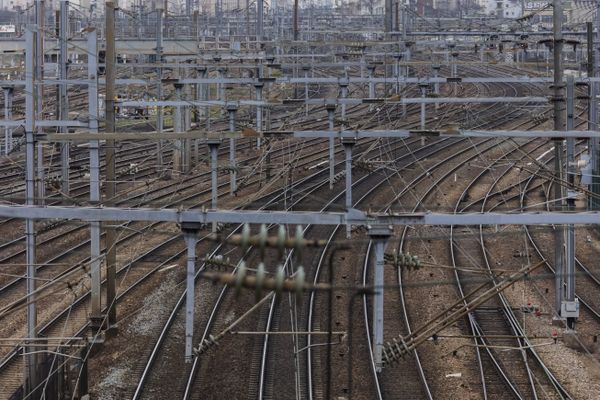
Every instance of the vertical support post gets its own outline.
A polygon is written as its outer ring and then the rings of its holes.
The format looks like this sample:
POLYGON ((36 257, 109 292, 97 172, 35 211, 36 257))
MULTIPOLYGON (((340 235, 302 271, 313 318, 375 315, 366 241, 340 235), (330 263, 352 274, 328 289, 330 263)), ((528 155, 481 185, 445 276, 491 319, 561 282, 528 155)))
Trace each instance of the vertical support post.
MULTIPOLYGON (((567 233, 566 244, 566 272, 565 276, 566 284, 566 300, 563 304, 564 316, 567 320, 567 328, 574 329, 576 317, 575 314, 578 314, 578 308, 575 302, 575 230, 573 224, 569 224, 566 229, 567 233)), ((566 160, 566 170, 568 186, 567 191, 567 203, 568 211, 573 212, 575 209, 575 199, 576 193, 574 189, 576 168, 575 167, 575 137, 567 137, 566 141, 567 145, 566 160)), ((571 131, 574 127, 574 105, 575 91, 574 76, 568 76, 567 81, 567 118, 566 129, 571 131)))
MULTIPOLYGON (((106 119, 105 128, 107 132, 112 133, 116 132, 116 122, 114 98, 115 94, 116 60, 115 37, 115 1, 105 1, 105 33, 106 41, 105 64, 105 76, 106 86, 105 107, 106 119)), ((117 237, 113 222, 109 221, 105 225, 107 283, 106 287, 108 320, 108 328, 115 328, 117 323, 116 304, 116 253, 117 237)), ((105 197, 105 205, 109 207, 114 205, 114 200, 116 195, 115 140, 106 140, 105 156, 106 168, 105 197)))
MULTIPOLYGON (((432 67, 433 72, 433 76, 436 80, 438 78, 441 67, 439 64, 434 64, 432 67)), ((434 94, 438 97, 440 93, 439 88, 440 87, 439 82, 434 82, 434 94)), ((439 103, 435 103, 435 109, 438 110, 439 108, 439 103)))
MULTIPOLYGON (((230 194, 234 195, 237 190, 237 185, 236 144, 236 138, 230 138, 229 160, 230 164, 230 194)), ((227 106, 227 110, 229 114, 229 131, 233 133, 236 129, 236 115, 238 107, 236 103, 229 103, 227 106)))
POLYGON ((304 98, 306 103, 305 106, 305 116, 308 116, 309 106, 308 104, 309 94, 308 73, 310 69, 310 65, 303 65, 302 68, 304 71, 305 84, 304 91, 304 98))
MULTIPOLYGON (((36 23, 38 27, 38 31, 36 37, 36 66, 35 64, 36 78, 39 82, 36 91, 37 108, 36 111, 38 120, 43 120, 43 103, 44 91, 43 87, 44 73, 44 43, 45 21, 45 0, 36 0, 36 23)), ((40 204, 44 204, 45 194, 45 181, 44 158, 44 142, 37 142, 37 152, 38 196, 40 204)), ((38 125, 37 130, 39 134, 43 134, 43 128, 38 125)))
POLYGON ((375 65, 370 64, 369 66, 368 64, 369 80, 368 86, 369 96, 371 98, 375 98, 375 84, 373 80, 376 67, 375 65))
MULTIPOLYGON (((185 172, 184 149, 184 143, 183 139, 176 139, 174 148, 173 157, 173 166, 174 172, 185 172)), ((183 132, 182 123, 183 123, 182 108, 180 104, 175 107, 174 120, 174 132, 179 133, 183 132)), ((174 85, 176 93, 176 100, 181 102, 182 98, 182 94, 183 84, 179 83, 175 83, 174 85)))
MULTIPOLYGON (((218 149, 221 143, 221 139, 207 139, 207 144, 209 147, 211 159, 211 207, 214 211, 217 209, 218 195, 218 149)), ((217 229, 217 225, 216 222, 213 222, 212 229, 213 233, 216 233, 217 229)))
MULTIPOLYGON (((554 0, 553 15, 554 63, 554 79, 553 83, 554 95, 554 129, 559 131, 564 129, 564 95, 562 55, 563 41, 562 31, 563 11, 562 0, 554 0)), ((563 290, 563 279, 562 274, 564 263, 564 255, 563 251, 564 245, 564 227, 558 225, 554 231, 554 257, 555 279, 555 303, 557 316, 561 316, 561 310, 563 290)), ((554 171, 556 175, 554 183, 554 209, 557 211, 562 211, 562 188, 560 183, 562 175, 562 164, 561 160, 563 151, 562 139, 554 140, 554 171)))
MULTIPOLYGON (((345 181, 346 185, 345 194, 345 204, 346 210, 350 210, 353 206, 352 197, 352 153, 353 147, 356 143, 356 139, 347 137, 342 139, 342 144, 344 148, 345 152, 345 181)), ((346 236, 349 240, 351 237, 351 226, 346 224, 346 236)))
MULTIPOLYGON (((198 111, 199 114, 206 119, 205 125, 207 130, 210 130, 210 118, 209 107, 206 105, 202 106, 199 106, 198 111)), ((208 95, 209 91, 208 88, 208 84, 204 83, 200 83, 198 87, 198 96, 199 100, 204 101, 208 100, 208 95)), ((207 77, 208 71, 206 66, 197 67, 197 71, 199 75, 200 79, 204 79, 207 77)))
MULTIPOLYGON (((34 134, 36 113, 35 104, 35 63, 35 43, 37 33, 28 28, 25 33, 26 39, 25 68, 26 85, 25 89, 26 111, 25 125, 26 145, 26 205, 34 205, 35 193, 35 139, 34 134)), ((28 218, 25 225, 26 243, 27 287, 27 334, 29 338, 37 338, 37 312, 35 291, 36 287, 36 236, 34 220, 28 218)), ((26 393, 30 394, 37 385, 37 358, 33 348, 27 348, 26 367, 26 393)))
MULTIPOLYGON (((4 94, 4 118, 6 122, 12 120, 12 107, 14 88, 8 86, 3 88, 4 94)), ((4 127, 5 139, 5 147, 4 152, 7 156, 12 150, 12 128, 8 126, 4 127)))
MULTIPOLYGON (((90 325, 93 337, 102 328, 103 320, 101 301, 101 268, 100 221, 92 221, 90 224, 90 258, 91 280, 91 308, 90 325)), ((97 59, 97 38, 95 28, 87 33, 88 73, 88 98, 89 132, 94 134, 98 133, 98 89, 97 72, 98 68, 97 59)), ((99 140, 90 140, 89 148, 90 156, 90 203, 94 205, 100 203, 100 172, 99 149, 99 140)))
POLYGON ((201 228, 195 224, 184 224, 182 226, 182 230, 187 250, 187 263, 186 286, 186 309, 185 332, 185 362, 189 364, 192 360, 193 338, 194 307, 195 285, 196 246, 198 230, 201 228))
POLYGON ((384 32, 389 35, 392 32, 393 28, 393 21, 392 0, 385 0, 384 7, 384 14, 385 12, 384 19, 384 32))
MULTIPOLYGON (((335 140, 332 136, 329 139, 329 185, 330 189, 333 189, 335 173, 335 149, 334 151, 335 140)), ((329 125, 328 127, 330 131, 334 131, 334 126, 335 124, 334 119, 336 108, 336 104, 327 104, 326 107, 328 114, 328 121, 329 125)))
MULTIPOLYGON (((256 129, 259 133, 263 131, 262 120, 263 108, 261 104, 257 104, 256 111, 256 129)), ((256 91, 256 98, 257 102, 263 102, 262 94, 262 90, 264 85, 263 82, 257 82, 254 84, 256 91)), ((260 136, 257 140, 257 148, 261 148, 261 141, 260 136)))
POLYGON ((257 36, 256 40, 260 43, 263 39, 263 23, 264 5, 264 1, 262 0, 257 0, 257 17, 256 36, 257 36))
POLYGON ((373 349, 375 364, 377 372, 381 372, 382 364, 382 351, 384 343, 383 339, 384 325, 384 252, 387 241, 391 235, 392 229, 388 226, 373 226, 369 228, 369 235, 371 240, 374 241, 375 247, 374 288, 375 286, 375 292, 373 300, 373 349))
MULTIPOLYGON (((218 100, 221 101, 225 101, 225 84, 223 83, 218 83, 217 85, 218 91, 217 89, 218 95, 218 100)), ((226 67, 221 66, 217 68, 218 76, 218 78, 223 79, 226 77, 226 73, 227 69, 226 67)))
MULTIPOLYGON (((554 130, 564 130, 565 126, 564 121, 564 93, 562 52, 563 44, 562 26, 563 16, 563 7, 562 0, 555 0, 553 4, 553 9, 554 75, 553 80, 554 100, 554 130)), ((563 293, 563 280, 562 273, 563 269, 564 227, 556 226, 554 234, 555 260, 555 303, 557 316, 560 316, 563 293)), ((562 164, 561 160, 563 151, 562 138, 553 141, 554 145, 555 169, 556 178, 554 182, 554 209, 557 211, 562 211, 562 187, 560 183, 562 176, 562 164)))
POLYGON ((298 5, 299 1, 298 0, 294 0, 293 17, 293 41, 297 41, 299 37, 298 36, 299 33, 298 28, 298 5))
MULTIPOLYGON (((62 81, 68 79, 68 49, 67 44, 69 33, 68 11, 69 3, 67 0, 61 0, 59 14, 59 76, 62 81)), ((61 189, 64 194, 68 195, 70 191, 69 177, 70 173, 70 142, 66 141, 61 144, 61 189)), ((62 82, 58 85, 59 97, 59 111, 57 116, 59 120, 68 120, 68 109, 67 86, 66 82, 62 82)), ((69 128, 63 127, 60 132, 66 133, 69 128)))
MULTIPOLYGON (((349 81, 346 77, 344 80, 340 80, 339 85, 341 89, 341 97, 342 99, 346 99, 348 95, 348 91, 349 81)), ((341 118, 342 124, 341 128, 343 129, 345 125, 346 121, 346 104, 342 102, 341 107, 341 118)))
MULTIPOLYGON (((420 116, 420 128, 424 130, 425 129, 426 117, 426 105, 425 103, 421 103, 420 116)), ((428 83, 421 83, 419 85, 421 92, 421 98, 423 98, 424 99, 426 95, 426 91, 428 87, 428 83)))
MULTIPOLYGON (((156 70, 157 78, 157 100, 161 102, 163 98, 162 75, 162 67, 163 33, 163 5, 162 1, 156 1, 157 23, 156 52, 156 60, 157 66, 156 70)), ((164 162, 164 153, 163 155, 164 142, 161 138, 157 142, 157 171, 159 174, 163 174, 164 162)), ((163 132, 164 126, 164 121, 163 106, 157 106, 156 111, 156 129, 159 134, 163 132)))

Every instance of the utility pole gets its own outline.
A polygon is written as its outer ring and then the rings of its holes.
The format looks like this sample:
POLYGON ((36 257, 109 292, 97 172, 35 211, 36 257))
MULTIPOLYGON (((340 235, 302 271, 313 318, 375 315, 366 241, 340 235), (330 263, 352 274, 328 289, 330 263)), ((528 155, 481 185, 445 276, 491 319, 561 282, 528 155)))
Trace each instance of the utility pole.
MULTIPOLYGON (((573 224, 568 224, 566 231, 566 272, 565 276, 566 284, 566 294, 565 299, 562 303, 561 313, 561 317, 567 319, 567 327, 574 330, 575 321, 579 314, 579 308, 578 303, 575 298, 575 232, 573 224)), ((576 194, 574 190, 575 178, 575 137, 569 137, 566 139, 567 147, 565 169, 568 184, 567 193, 567 205, 570 212, 575 211, 575 198, 576 194)), ((566 129, 570 130, 574 129, 575 91, 574 76, 569 76, 567 82, 567 118, 566 129)))
MULTIPOLYGON (((68 36, 69 32, 68 25, 68 10, 69 4, 68 0, 61 0, 59 14, 59 78, 63 81, 68 78, 68 36)), ((61 189, 64 194, 68 195, 70 190, 69 182, 70 162, 70 142, 65 142, 61 144, 61 174, 62 178, 61 189)), ((60 120, 68 120, 68 111, 67 84, 62 82, 58 85, 59 101, 59 109, 56 117, 60 120)), ((69 129, 65 127, 60 127, 61 133, 66 133, 69 129)))
MULTIPOLYGON (((106 118, 105 127, 106 132, 113 134, 116 130, 115 103, 116 52, 115 47, 115 3, 111 0, 107 0, 105 4, 105 34, 106 38, 105 69, 106 92, 105 101, 105 114, 106 118)), ((115 326, 117 321, 116 310, 116 246, 117 240, 116 236, 115 223, 110 221, 105 225, 106 251, 108 326, 109 329, 115 326)), ((115 141, 111 139, 106 141, 105 153, 106 165, 105 200, 105 205, 109 207, 114 206, 114 201, 116 193, 115 152, 115 141)))
MULTIPOLYGON (((35 69, 36 79, 43 82, 44 76, 44 33, 45 21, 44 17, 45 13, 45 0, 36 0, 36 23, 38 27, 38 32, 36 36, 36 64, 35 69)), ((37 152, 38 188, 38 198, 41 204, 44 204, 45 192, 45 185, 44 156, 43 143, 38 141, 37 152)), ((43 104, 42 102, 44 94, 42 84, 36 89, 37 111, 36 119, 43 120, 43 104)), ((38 125, 38 134, 43 134, 43 128, 38 125)))
POLYGON ((385 8, 384 13, 385 11, 384 20, 384 32, 389 35, 390 31, 391 33, 393 29, 393 7, 392 0, 385 0, 385 5, 384 3, 385 8))
MULTIPOLYGON (((565 129, 564 106, 564 101, 563 67, 562 58, 563 40, 562 29, 563 11, 562 0, 554 0, 553 13, 554 75, 553 79, 554 103, 554 130, 561 131, 565 129)), ((564 226, 556 226, 554 233, 555 259, 555 304, 557 316, 560 318, 560 312, 562 304, 563 282, 562 272, 563 270, 564 226)), ((563 151, 562 138, 553 139, 554 145, 555 171, 554 192, 554 211, 562 211, 562 164, 561 160, 563 151)))
MULTIPOLYGON (((590 145, 589 149, 592 171, 592 179, 591 192, 596 195, 600 194, 600 180, 598 176, 600 173, 600 141, 596 138, 590 139, 590 145)), ((590 99, 591 101, 589 109, 590 113, 590 121, 594 125, 589 129, 597 129, 598 125, 598 114, 597 89, 598 85, 595 83, 590 83, 591 87, 590 99)), ((591 42, 591 47, 595 52, 592 57, 593 63, 590 67, 588 64, 589 71, 587 76, 594 77, 598 75, 595 68, 600 64, 600 51, 596 48, 594 48, 594 39, 592 33, 591 42)), ((596 14, 596 27, 597 31, 596 36, 596 43, 600 42, 600 7, 598 7, 596 14)), ((590 200, 590 208, 594 210, 600 205, 600 201, 592 197, 590 200)))
MULTIPOLYGON (((25 33, 26 41, 25 66, 26 70, 25 103, 26 113, 25 124, 26 146, 26 205, 35 205, 35 139, 34 135, 36 110, 35 93, 35 46, 37 33, 28 28, 25 33)), ((37 312, 35 291, 36 287, 36 240, 35 223, 33 219, 27 218, 25 227, 26 241, 27 287, 27 337, 33 339, 37 337, 37 312)), ((26 358, 26 379, 25 392, 29 395, 37 385, 37 358, 34 347, 25 349, 28 354, 26 358)))
POLYGON ((263 40, 263 23, 264 5, 264 1, 262 0, 257 0, 257 17, 256 36, 257 36, 256 40, 259 41, 259 42, 263 40))
MULTIPOLYGON (((161 102, 163 97, 162 78, 162 69, 161 65, 162 59, 163 35, 163 20, 162 22, 163 12, 167 10, 163 8, 162 0, 156 1, 157 23, 156 54, 156 62, 158 66, 156 70, 157 76, 157 100, 161 102)), ((157 168, 160 175, 164 174, 163 167, 164 163, 163 154, 163 140, 158 140, 157 145, 157 168)), ((162 133, 164 128, 163 111, 163 107, 159 106, 156 109, 156 118, 157 132, 162 133)))
POLYGON ((299 1, 298 0, 294 0, 293 19, 293 40, 297 42, 299 34, 298 29, 298 5, 299 1))
MULTIPOLYGON (((101 298, 101 244, 100 240, 101 232, 101 225, 99 221, 90 221, 90 264, 91 286, 91 307, 90 326, 92 335, 96 340, 96 335, 103 325, 104 317, 102 313, 101 298)), ((88 85, 88 103, 89 125, 89 133, 98 134, 98 80, 97 73, 98 69, 97 44, 97 34, 94 28, 87 31, 88 85)), ((90 167, 90 176, 89 180, 90 194, 90 203, 95 204, 100 203, 100 171, 99 148, 99 139, 89 141, 90 167)))

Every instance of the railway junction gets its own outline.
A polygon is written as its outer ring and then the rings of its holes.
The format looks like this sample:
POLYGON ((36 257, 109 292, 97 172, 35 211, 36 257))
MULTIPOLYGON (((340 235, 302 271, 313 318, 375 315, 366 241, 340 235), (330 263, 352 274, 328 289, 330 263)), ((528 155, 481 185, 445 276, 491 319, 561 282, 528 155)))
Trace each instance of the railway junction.
POLYGON ((361 9, 361 4, 254 2, 35 1, 0 16, 0 63, 0 143, 0 399, 561 399, 597 399, 600 395, 600 268, 595 264, 600 251, 600 136, 598 108, 600 80, 600 16, 596 4, 527 2, 517 17, 510 3, 486 15, 484 2, 471 4, 458 14, 453 4, 387 0, 361 9))

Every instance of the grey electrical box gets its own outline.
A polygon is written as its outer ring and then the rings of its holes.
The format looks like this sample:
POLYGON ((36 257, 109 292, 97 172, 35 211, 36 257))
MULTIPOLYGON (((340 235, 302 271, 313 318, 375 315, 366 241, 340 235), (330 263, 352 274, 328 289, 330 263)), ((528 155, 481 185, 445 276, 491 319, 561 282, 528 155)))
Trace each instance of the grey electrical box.
POLYGON ((561 317, 566 318, 578 318, 579 316, 579 303, 578 299, 573 300, 575 301, 563 301, 561 305, 561 317))

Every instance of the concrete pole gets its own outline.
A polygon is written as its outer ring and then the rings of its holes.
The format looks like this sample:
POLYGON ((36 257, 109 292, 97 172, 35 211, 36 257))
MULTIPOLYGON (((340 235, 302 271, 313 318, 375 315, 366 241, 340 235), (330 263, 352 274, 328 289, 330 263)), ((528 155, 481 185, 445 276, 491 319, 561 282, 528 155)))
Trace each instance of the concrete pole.
MULTIPOLYGON (((218 195, 218 150, 221 143, 221 139, 208 139, 207 144, 209 148, 211 159, 211 209, 215 210, 217 209, 218 195)), ((216 222, 213 222, 212 227, 212 232, 216 234, 217 228, 216 222)))
MULTIPOLYGON (((334 148, 335 140, 332 136, 329 140, 329 185, 330 189, 333 189, 335 173, 335 152, 334 148)), ((336 104, 327 104, 326 107, 328 115, 329 130, 333 132, 335 123, 334 120, 336 108, 336 104)))
MULTIPOLYGON (((4 97, 4 118, 6 122, 12 120, 12 108, 14 88, 12 87, 3 87, 4 97)), ((5 155, 8 155, 12 150, 12 128, 8 126, 4 127, 5 139, 5 155)))
MULTIPOLYGON (((34 134, 36 113, 35 104, 35 51, 36 33, 28 28, 25 33, 26 39, 25 67, 26 71, 25 101, 26 111, 25 127, 26 143, 26 205, 35 205, 35 141, 34 134)), ((36 287, 36 236, 34 220, 28 218, 25 225, 26 243, 27 285, 27 337, 32 338, 37 338, 37 312, 35 291, 36 287)), ((32 393, 32 389, 37 386, 37 354, 29 354, 26 358, 26 394, 32 393)), ((35 349, 27 347, 27 353, 32 353, 35 349)))
POLYGON ((369 94, 369 98, 375 98, 375 84, 372 79, 374 79, 376 66, 371 64, 372 65, 368 65, 369 79, 368 88, 369 94))
MULTIPOLYGON (((564 115, 564 95, 563 72, 562 54, 563 42, 562 30, 563 10, 562 0, 555 0, 553 10, 553 29, 554 51, 554 77, 553 81, 554 99, 554 130, 565 130, 564 115)), ((560 316, 563 293, 563 280, 562 273, 563 269, 564 227, 557 226, 554 233, 555 245, 555 301, 556 313, 560 316)), ((554 141, 555 173, 558 181, 554 181, 554 209, 557 211, 562 211, 562 195, 563 191, 560 181, 562 177, 562 164, 561 160, 563 151, 562 138, 554 141)))
MULTIPOLYGON (((90 259, 91 281, 91 305, 90 326, 93 337, 102 326, 103 319, 101 301, 101 266, 100 221, 92 221, 90 224, 90 259)), ((98 83, 97 72, 98 68, 97 61, 97 38, 95 28, 87 33, 88 73, 88 79, 89 81, 88 90, 89 133, 98 133, 98 83)), ((100 171, 99 148, 99 140, 90 140, 89 146, 90 162, 90 204, 100 204, 100 171)))
MULTIPOLYGON (((230 174, 230 194, 234 195, 237 190, 236 151, 236 138, 230 138, 230 144, 229 159, 231 171, 230 174)), ((227 105, 227 110, 229 114, 229 132, 235 132, 236 126, 236 115, 238 107, 237 104, 231 103, 227 105)))
MULTIPOLYGON (((345 181, 346 185, 345 196, 345 202, 346 210, 350 210, 353 206, 352 197, 352 153, 353 147, 356 143, 356 139, 352 138, 345 138, 341 140, 345 151, 345 181)), ((347 239, 351 239, 351 226, 346 224, 346 235, 347 239)))
POLYGON ((193 347, 193 325, 194 319, 195 285, 196 246, 199 227, 193 226, 188 226, 185 224, 181 226, 187 250, 187 263, 186 286, 186 309, 185 332, 185 362, 188 363, 192 362, 193 357, 192 353, 193 347))
MULTIPOLYGON (((106 0, 105 7, 105 34, 106 38, 105 69, 106 92, 105 101, 105 111, 106 115, 105 128, 108 133, 116 132, 116 121, 114 100, 115 96, 116 60, 115 37, 115 2, 106 0)), ((116 254, 117 236, 114 222, 108 222, 105 227, 107 282, 106 288, 107 292, 108 322, 108 328, 115 328, 117 323, 116 302, 116 254)), ((105 156, 106 166, 105 199, 105 205, 109 207, 114 206, 114 201, 116 194, 116 177, 115 140, 106 140, 105 156)))
MULTIPOLYGON (((59 78, 65 81, 68 77, 68 53, 67 42, 69 35, 68 10, 69 2, 65 0, 61 0, 60 4, 59 19, 59 78)), ((69 177, 70 173, 70 142, 62 142, 61 147, 61 190, 64 194, 68 195, 70 191, 69 177)), ((69 115, 67 91, 67 83, 62 83, 58 85, 59 101, 59 111, 56 117, 60 120, 67 120, 69 115)), ((64 126, 60 131, 65 133, 69 130, 64 126)))
POLYGON ((374 226, 369 229, 370 240, 374 241, 375 249, 374 282, 375 293, 373 297, 373 347, 374 359, 377 372, 381 372, 382 366, 382 351, 384 344, 384 265, 384 252, 387 241, 393 232, 389 226, 374 226))

